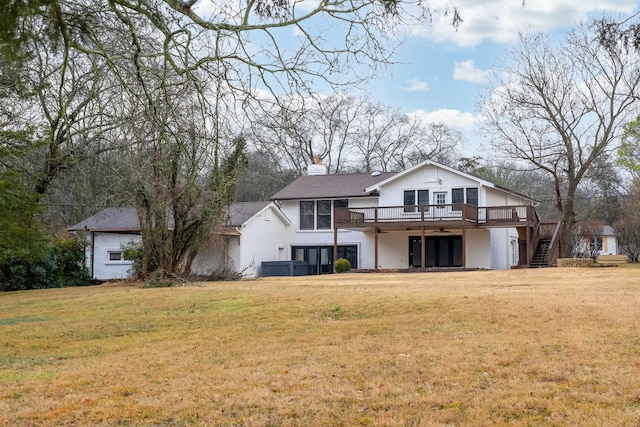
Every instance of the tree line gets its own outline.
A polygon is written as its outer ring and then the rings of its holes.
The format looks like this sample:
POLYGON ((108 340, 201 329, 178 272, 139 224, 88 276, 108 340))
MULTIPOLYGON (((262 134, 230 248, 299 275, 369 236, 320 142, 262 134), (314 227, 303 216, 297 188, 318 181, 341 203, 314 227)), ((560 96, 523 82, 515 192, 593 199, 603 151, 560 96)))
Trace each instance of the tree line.
MULTIPOLYGON (((429 158, 478 175, 539 199, 546 216, 556 216, 563 224, 564 242, 568 242, 578 216, 596 216, 608 222, 631 221, 633 191, 624 191, 619 165, 638 175, 637 100, 640 78, 634 17, 619 21, 605 18, 576 26, 562 43, 554 44, 545 34, 523 35, 504 61, 497 65, 485 97, 479 105, 492 158, 465 157, 461 134, 442 123, 431 124, 346 89, 365 80, 349 72, 354 64, 369 65, 372 73, 391 64, 395 29, 428 18, 431 11, 425 2, 369 0, 356 7, 350 2, 320 2, 308 11, 288 3, 267 0, 201 9, 195 2, 169 1, 25 1, 8 3, 0 35, 0 171, 3 228, 0 261, 3 271, 44 255, 36 249, 50 243, 50 235, 106 206, 136 206, 143 234, 143 276, 159 269, 186 276, 199 246, 224 219, 224 208, 233 200, 264 200, 303 172, 317 155, 333 173, 401 170, 429 158), (337 22, 345 37, 324 38, 320 17, 337 22), (296 43, 281 48, 279 33, 284 28, 296 28, 296 43), (319 82, 332 91, 323 96, 314 89, 319 82)), ((456 26, 462 21, 456 9, 443 12, 456 26)))

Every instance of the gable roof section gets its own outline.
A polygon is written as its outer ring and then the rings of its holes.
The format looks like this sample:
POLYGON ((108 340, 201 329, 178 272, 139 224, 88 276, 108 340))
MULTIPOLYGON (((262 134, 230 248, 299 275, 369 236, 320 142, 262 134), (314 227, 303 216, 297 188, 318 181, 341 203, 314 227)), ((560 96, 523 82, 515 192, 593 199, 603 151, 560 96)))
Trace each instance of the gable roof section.
POLYGON ((378 191, 379 188, 397 179, 410 174, 417 170, 422 168, 425 166, 434 166, 464 177, 477 182, 483 185, 494 187, 494 184, 469 174, 430 160, 426 160, 394 175, 367 188, 366 191, 378 191))
POLYGON ((230 204, 228 211, 228 220, 225 225, 232 226, 240 226, 268 206, 270 202, 239 202, 230 204))
POLYGON ((362 197, 369 196, 370 192, 365 190, 369 187, 394 175, 396 173, 384 172, 378 175, 366 174, 346 174, 302 176, 272 196, 271 200, 313 199, 330 198, 332 199, 362 197))
POLYGON ((267 209, 272 208, 276 215, 280 217, 283 222, 288 225, 292 223, 290 220, 277 205, 269 201, 264 201, 260 202, 240 202, 232 203, 229 207, 229 217, 228 222, 224 225, 228 226, 239 227, 248 222, 267 209))
POLYGON ((380 187, 399 178, 409 174, 425 166, 434 166, 466 178, 478 182, 480 185, 496 189, 531 201, 536 201, 529 196, 525 195, 495 184, 478 177, 431 160, 425 160, 404 171, 394 174, 391 176, 366 188, 365 192, 370 192, 379 191, 380 187))

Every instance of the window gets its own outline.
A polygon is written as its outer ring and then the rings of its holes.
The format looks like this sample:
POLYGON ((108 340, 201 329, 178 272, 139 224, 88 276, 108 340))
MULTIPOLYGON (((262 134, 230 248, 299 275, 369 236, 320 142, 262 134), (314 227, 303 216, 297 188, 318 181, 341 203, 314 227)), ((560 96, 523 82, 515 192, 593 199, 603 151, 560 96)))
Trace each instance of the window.
POLYGON ((478 206, 478 188, 467 188, 466 191, 466 203, 473 206, 478 206))
POLYGON ((300 230, 314 230, 314 209, 315 201, 300 201, 300 230))
POLYGON ((453 203, 452 211, 461 211, 462 209, 461 204, 467 203, 466 204, 474 206, 478 206, 478 188, 452 188, 452 205, 453 203), (465 191, 466 193, 466 201, 465 198, 465 191))
POLYGON ((453 188, 452 191, 452 201, 453 205, 452 210, 455 211, 460 211, 462 210, 462 206, 461 206, 464 202, 464 189, 462 188, 453 188))
MULTIPOLYGON (((296 246, 292 247, 292 259, 298 261, 306 261, 309 265, 309 274, 325 274, 333 272, 333 246, 322 246, 296 246)), ((358 269, 358 250, 356 245, 348 245, 346 246, 337 246, 337 258, 346 258, 350 263, 352 269, 358 269)))
POLYGON ((300 201, 300 230, 324 230, 331 229, 333 225, 332 219, 333 213, 335 208, 348 208, 348 199, 339 199, 334 201, 330 200, 304 201, 300 201))
POLYGON ((429 190, 419 190, 417 191, 418 195, 418 205, 423 206, 428 206, 429 204, 429 190))
POLYGON ((332 224, 331 221, 331 216, 332 212, 331 205, 331 200, 317 200, 317 229, 330 229, 332 224))
POLYGON ((348 200, 346 199, 339 199, 334 201, 334 208, 347 208, 348 206, 348 200))
POLYGON ((416 205, 421 206, 429 206, 429 190, 404 190, 404 212, 416 212, 416 205), (417 192, 417 198, 415 197, 417 192))
POLYGON ((415 190, 405 190, 404 193, 404 212, 414 212, 415 210, 415 190))
POLYGON ((438 193, 434 193, 434 200, 436 205, 442 205, 446 204, 446 194, 448 193, 442 192, 436 192, 438 193))
POLYGON ((109 251, 108 253, 108 257, 109 261, 123 261, 123 252, 121 251, 109 251))
POLYGON ((602 251, 603 247, 603 243, 602 238, 601 236, 594 236, 590 238, 589 243, 589 249, 591 253, 594 253, 602 251))

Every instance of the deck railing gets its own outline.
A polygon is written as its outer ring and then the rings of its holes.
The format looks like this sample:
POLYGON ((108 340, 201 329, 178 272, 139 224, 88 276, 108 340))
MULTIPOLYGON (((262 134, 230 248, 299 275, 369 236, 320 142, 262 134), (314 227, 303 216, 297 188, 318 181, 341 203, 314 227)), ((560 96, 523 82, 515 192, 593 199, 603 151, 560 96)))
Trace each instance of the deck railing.
POLYGON ((552 238, 557 225, 557 222, 545 222, 540 224, 540 237, 543 239, 547 240, 551 240, 552 238))
POLYGON ((495 225, 518 222, 532 221, 535 214, 533 207, 527 205, 491 207, 478 207, 466 204, 456 203, 457 204, 392 206, 386 207, 363 207, 335 208, 335 224, 339 226, 374 224, 420 222, 455 221, 467 221, 478 224, 495 225))

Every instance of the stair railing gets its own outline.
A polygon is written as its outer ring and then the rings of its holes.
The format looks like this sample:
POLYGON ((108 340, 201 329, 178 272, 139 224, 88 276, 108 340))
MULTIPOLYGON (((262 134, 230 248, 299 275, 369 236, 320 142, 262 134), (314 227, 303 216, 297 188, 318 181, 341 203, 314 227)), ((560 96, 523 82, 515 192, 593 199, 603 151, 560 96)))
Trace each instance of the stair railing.
POLYGON ((536 248, 540 239, 540 222, 536 211, 533 206, 529 206, 527 215, 528 223, 527 227, 531 227, 530 241, 528 243, 528 249, 527 251, 529 259, 527 264, 530 266, 534 256, 536 248))
POLYGON ((558 240, 560 235, 559 231, 561 227, 562 221, 559 221, 556 225, 549 247, 547 254, 547 266, 557 266, 557 261, 559 249, 559 244, 558 240))

